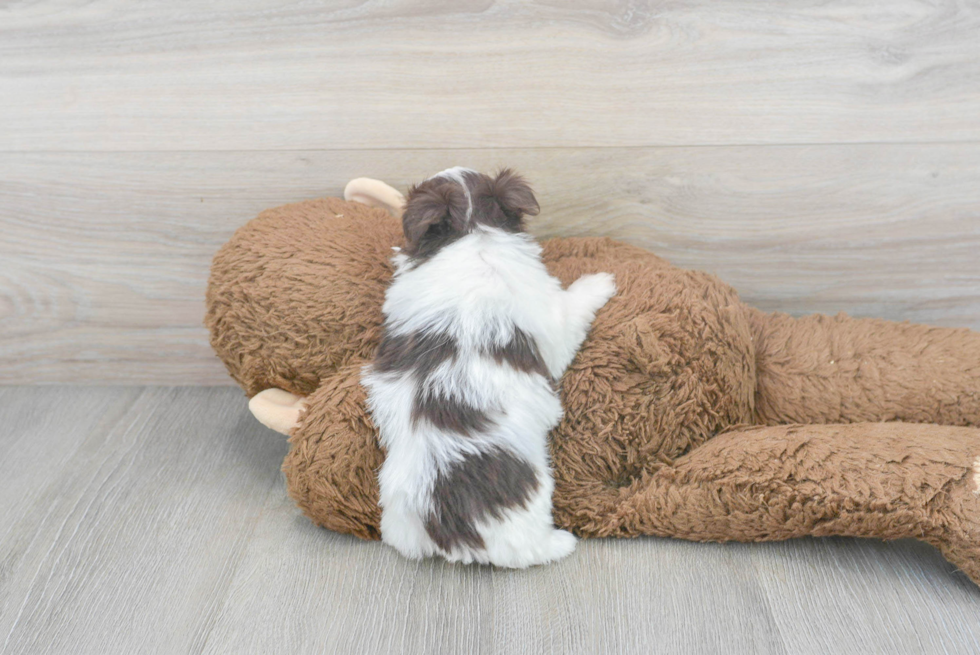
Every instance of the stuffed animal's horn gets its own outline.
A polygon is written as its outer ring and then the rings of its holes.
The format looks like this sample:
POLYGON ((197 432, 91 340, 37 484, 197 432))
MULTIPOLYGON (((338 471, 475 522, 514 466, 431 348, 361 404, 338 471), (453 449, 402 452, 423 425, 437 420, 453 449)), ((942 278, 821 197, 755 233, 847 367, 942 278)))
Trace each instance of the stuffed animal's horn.
POLYGON ((357 178, 350 181, 346 186, 344 192, 344 199, 348 201, 355 201, 375 207, 382 207, 397 218, 401 218, 405 203, 405 198, 402 193, 382 181, 370 178, 357 178))

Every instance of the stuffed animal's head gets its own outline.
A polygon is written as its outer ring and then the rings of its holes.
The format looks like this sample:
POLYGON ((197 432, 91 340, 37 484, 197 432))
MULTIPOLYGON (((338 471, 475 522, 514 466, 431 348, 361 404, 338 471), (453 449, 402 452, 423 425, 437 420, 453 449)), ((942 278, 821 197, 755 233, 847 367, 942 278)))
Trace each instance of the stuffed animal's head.
POLYGON ((214 257, 208 289, 206 323, 211 333, 211 344, 231 375, 251 396, 265 389, 278 388, 300 396, 309 394, 341 366, 371 358, 379 336, 384 291, 392 274, 392 248, 403 245, 401 223, 386 210, 335 198, 323 198, 284 206, 266 211, 238 230, 214 257))

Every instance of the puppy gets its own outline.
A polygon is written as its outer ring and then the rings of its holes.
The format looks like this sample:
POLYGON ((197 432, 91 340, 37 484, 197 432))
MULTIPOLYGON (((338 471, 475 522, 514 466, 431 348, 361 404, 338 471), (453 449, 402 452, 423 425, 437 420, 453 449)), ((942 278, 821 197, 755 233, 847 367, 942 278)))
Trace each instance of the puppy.
POLYGON ((565 291, 543 266, 540 247, 524 230, 524 216, 538 214, 539 206, 530 188, 521 177, 506 169, 493 178, 458 166, 442 172, 411 189, 402 219, 407 246, 394 256, 395 274, 384 301, 385 333, 373 363, 365 367, 362 379, 368 393, 368 406, 388 454, 379 475, 382 539, 410 559, 439 554, 450 561, 491 563, 498 566, 521 568, 560 559, 575 550, 576 537, 553 526, 551 500, 553 488, 546 437, 563 415, 555 385, 583 342, 596 312, 616 293, 613 276, 606 273, 582 276, 565 291))

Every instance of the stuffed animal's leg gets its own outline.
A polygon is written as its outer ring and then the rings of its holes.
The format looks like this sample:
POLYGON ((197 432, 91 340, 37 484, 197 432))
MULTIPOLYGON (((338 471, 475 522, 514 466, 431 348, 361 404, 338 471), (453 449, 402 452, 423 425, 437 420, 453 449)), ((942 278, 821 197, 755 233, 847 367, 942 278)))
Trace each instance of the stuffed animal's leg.
POLYGON ((873 319, 855 319, 842 314, 834 317, 815 315, 796 319, 784 314, 767 314, 750 308, 749 316, 756 353, 757 371, 756 420, 763 424, 808 423, 839 423, 898 420, 921 423, 980 426, 980 333, 962 329, 941 328, 873 319))
POLYGON ((847 536, 889 539, 915 537, 937 546, 946 557, 980 585, 980 429, 898 423, 754 427, 735 430, 718 436, 628 489, 606 534, 625 536, 648 534, 702 541, 769 541, 804 536, 847 536))

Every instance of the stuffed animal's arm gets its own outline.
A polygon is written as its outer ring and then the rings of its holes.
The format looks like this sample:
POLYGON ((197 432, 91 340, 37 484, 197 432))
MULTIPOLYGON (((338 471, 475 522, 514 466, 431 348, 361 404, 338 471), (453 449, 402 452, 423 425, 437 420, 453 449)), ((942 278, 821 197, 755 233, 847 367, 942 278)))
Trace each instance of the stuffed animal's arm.
POLYGON ((384 208, 397 218, 401 217, 405 203, 405 197, 398 191, 384 182, 370 178, 357 178, 350 181, 346 186, 344 192, 344 199, 348 201, 356 201, 370 206, 384 208))

